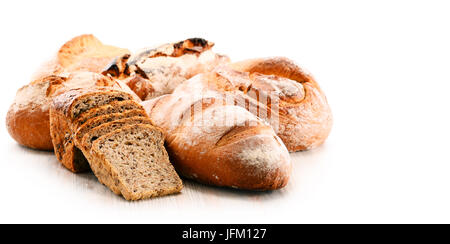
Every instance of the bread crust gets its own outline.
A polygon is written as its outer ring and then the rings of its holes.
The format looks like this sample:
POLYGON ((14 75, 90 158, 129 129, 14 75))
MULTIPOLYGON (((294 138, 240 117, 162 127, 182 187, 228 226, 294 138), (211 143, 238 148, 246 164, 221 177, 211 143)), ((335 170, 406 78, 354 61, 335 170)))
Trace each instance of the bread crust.
POLYGON ((49 132, 49 112, 48 110, 51 99, 46 95, 50 89, 52 81, 51 82, 50 76, 48 79, 40 80, 32 84, 27 85, 19 89, 16 94, 16 98, 8 110, 6 118, 6 123, 7 129, 12 138, 17 141, 21 145, 35 149, 46 150, 52 150, 53 148, 49 132))
POLYGON ((7 113, 6 119, 6 123, 7 129, 9 133, 14 140, 21 145, 34 149, 50 151, 54 150, 53 149, 53 145, 51 142, 49 123, 49 110, 44 110, 32 108, 30 109, 26 109, 21 109, 17 110, 13 109, 9 109, 7 113))

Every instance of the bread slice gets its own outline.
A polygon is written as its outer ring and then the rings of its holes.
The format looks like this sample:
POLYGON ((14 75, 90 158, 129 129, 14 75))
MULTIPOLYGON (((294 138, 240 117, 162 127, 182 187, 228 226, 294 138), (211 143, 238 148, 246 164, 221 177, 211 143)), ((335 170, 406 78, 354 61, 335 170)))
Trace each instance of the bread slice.
POLYGON ((124 118, 106 123, 96 127, 91 130, 84 135, 81 141, 80 147, 85 155, 87 155, 88 159, 93 142, 100 137, 109 133, 115 130, 123 127, 129 125, 146 124, 151 125, 153 124, 151 120, 147 117, 141 117, 137 116, 137 117, 124 118))
POLYGON ((93 108, 85 113, 81 114, 74 122, 75 127, 79 127, 82 125, 90 119, 99 116, 106 115, 114 113, 122 113, 126 111, 133 110, 140 110, 145 112, 145 111, 142 106, 138 103, 134 101, 130 100, 125 100, 127 101, 114 101, 108 104, 101 106, 93 108))
MULTIPOLYGON (((138 109, 135 109, 127 111, 108 114, 102 115, 95 117, 91 118, 81 125, 77 130, 75 134, 74 140, 75 144, 78 148, 81 148, 81 142, 84 135, 94 128, 103 124, 113 121, 125 118, 136 117, 134 116, 141 117, 147 117, 147 115, 144 110, 138 109)), ((94 113, 90 113, 91 115, 94 113)))
POLYGON ((50 132, 56 157, 65 167, 73 172, 83 172, 89 170, 89 165, 81 152, 75 146, 73 137, 78 125, 74 122, 80 115, 94 107, 101 106, 116 101, 133 100, 132 96, 128 93, 110 88, 97 88, 93 89, 78 89, 70 90, 53 98, 51 107, 50 108, 50 132))
MULTIPOLYGON (((139 117, 134 117, 121 119, 113 121, 106 123, 94 128, 86 133, 82 140, 79 147, 83 153, 84 156, 87 160, 92 166, 93 158, 91 152, 92 143, 100 137, 109 133, 117 129, 119 129, 127 125, 146 124, 152 124, 148 117, 141 117, 137 116, 139 117)), ((92 169, 95 175, 103 175, 102 178, 104 179, 108 179, 110 175, 105 175, 101 172, 97 172, 97 168, 93 167, 92 169)), ((118 195, 120 193, 114 192, 118 195)))
POLYGON ((121 194, 126 200, 136 200, 176 193, 180 192, 182 188, 182 182, 171 164, 167 153, 164 147, 164 140, 162 131, 153 126, 149 125, 140 124, 138 125, 128 125, 105 135, 96 140, 92 146, 92 154, 91 167, 100 182, 108 187, 116 194, 121 194))
POLYGON ((131 94, 113 88, 107 87, 97 87, 90 89, 73 89, 63 93, 53 98, 53 106, 56 110, 61 112, 69 119, 73 121, 81 114, 89 109, 111 103, 111 102, 115 101, 134 100, 131 94))

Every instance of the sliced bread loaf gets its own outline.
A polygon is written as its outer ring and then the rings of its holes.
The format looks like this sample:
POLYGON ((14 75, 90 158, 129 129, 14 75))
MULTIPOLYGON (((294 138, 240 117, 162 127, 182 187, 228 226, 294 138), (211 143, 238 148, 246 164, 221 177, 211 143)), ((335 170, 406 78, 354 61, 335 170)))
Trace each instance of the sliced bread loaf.
MULTIPOLYGON (((75 134, 74 141, 75 141, 75 145, 79 148, 81 148, 81 142, 84 135, 91 130, 96 127, 109 122, 125 118, 136 117, 134 116, 143 117, 147 117, 146 112, 140 109, 134 109, 128 111, 120 112, 109 114, 102 115, 88 119, 87 121, 79 126, 75 134)), ((109 105, 105 105, 109 107, 111 106, 109 105)), ((120 102, 118 103, 122 103, 124 102, 120 102)), ((91 115, 94 113, 90 113, 91 115)))
POLYGON ((80 148, 87 157, 89 157, 90 152, 93 142, 100 137, 109 133, 117 129, 119 129, 125 126, 130 125, 145 124, 152 125, 151 120, 147 117, 134 116, 136 117, 125 118, 117 120, 112 121, 98 126, 87 132, 83 137, 81 141, 80 148))
POLYGON ((73 172, 81 172, 89 170, 89 165, 81 152, 75 147, 73 138, 77 125, 73 122, 83 113, 94 107, 101 106, 116 101, 132 100, 132 96, 128 93, 110 88, 97 88, 95 89, 78 89, 70 90, 53 98, 52 104, 50 110, 50 132, 55 152, 57 158, 65 167, 73 172))
POLYGON ((121 194, 126 200, 136 200, 176 193, 180 192, 182 188, 182 182, 171 164, 167 153, 164 147, 164 142, 163 133, 155 127, 150 125, 138 124, 140 125, 129 125, 104 135, 95 141, 92 146, 92 160, 90 160, 91 167, 100 182, 107 186, 116 194, 121 194))
POLYGON ((95 107, 84 113, 79 116, 73 123, 76 127, 79 127, 90 119, 98 116, 111 114, 114 113, 120 113, 131 110, 141 110, 145 112, 145 111, 141 105, 135 101, 131 100, 128 100, 124 101, 114 101, 108 104, 102 105, 97 106, 99 107, 95 107))
POLYGON ((67 91, 53 98, 53 102, 52 106, 54 110, 62 113, 69 119, 73 121, 82 113, 94 107, 102 106, 111 102, 116 101, 133 100, 132 95, 126 92, 111 88, 103 87, 98 87, 90 89, 75 89, 67 91))

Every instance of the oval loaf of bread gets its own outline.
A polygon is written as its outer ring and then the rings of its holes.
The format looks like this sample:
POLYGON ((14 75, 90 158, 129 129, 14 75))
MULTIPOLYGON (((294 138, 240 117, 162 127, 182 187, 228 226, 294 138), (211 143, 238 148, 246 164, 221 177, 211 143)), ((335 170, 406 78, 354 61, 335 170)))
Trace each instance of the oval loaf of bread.
MULTIPOLYGON (((247 98, 253 98, 255 101, 269 94, 276 95, 279 102, 276 107, 279 119, 276 124, 272 124, 272 126, 291 152, 310 149, 314 148, 322 144, 328 136, 332 127, 332 114, 325 95, 311 74, 306 72, 291 60, 283 57, 275 57, 271 58, 266 58, 252 59, 234 63, 229 66, 236 71, 245 72, 245 75, 250 81, 244 89, 241 89, 247 98)), ((240 79, 229 75, 228 80, 240 79)), ((264 106, 265 102, 258 101, 260 106, 264 106)))
POLYGON ((225 93, 199 88, 204 75, 198 75, 178 86, 172 94, 163 96, 142 103, 143 104, 152 121, 165 132, 167 149, 178 172, 184 176, 206 184, 253 190, 270 190, 282 188, 287 184, 291 170, 291 163, 289 154, 285 146, 270 126, 243 108, 232 104, 227 104, 225 93))

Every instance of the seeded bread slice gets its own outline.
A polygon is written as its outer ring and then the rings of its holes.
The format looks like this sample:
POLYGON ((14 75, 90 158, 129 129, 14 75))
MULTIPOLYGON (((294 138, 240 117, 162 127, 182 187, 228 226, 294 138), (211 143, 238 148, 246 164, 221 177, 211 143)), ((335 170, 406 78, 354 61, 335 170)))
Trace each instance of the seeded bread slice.
MULTIPOLYGON (((81 141, 80 149, 91 166, 94 159, 93 159, 91 151, 92 145, 95 140, 104 135, 128 125, 147 124, 151 125, 152 123, 150 119, 146 117, 132 117, 130 118, 126 118, 113 121, 106 123, 94 128, 84 135, 81 141)), ((110 176, 103 173, 104 172, 99 171, 94 166, 93 170, 94 174, 98 175, 102 175, 102 179, 106 179, 110 176)), ((120 192, 115 192, 116 194, 120 194, 120 192)))
POLYGON ((57 158, 65 167, 73 172, 83 172, 89 170, 89 165, 81 152, 75 147, 73 138, 77 125, 73 122, 83 113, 94 107, 101 106, 116 101, 132 100, 132 96, 128 93, 110 88, 99 88, 94 89, 76 89, 65 92, 53 98, 52 104, 50 110, 50 132, 55 152, 57 158))
POLYGON ((134 109, 132 110, 109 114, 102 115, 95 117, 91 118, 81 125, 77 130, 75 134, 75 144, 78 148, 82 148, 81 142, 84 135, 94 128, 103 124, 113 121, 125 118, 136 117, 134 116, 141 117, 147 117, 147 115, 144 110, 138 109, 134 109))
POLYGON ((136 200, 176 193, 180 192, 182 188, 182 182, 171 164, 167 153, 164 147, 164 140, 162 131, 153 126, 149 125, 140 124, 138 125, 128 125, 105 135, 96 140, 92 146, 92 154, 91 167, 100 182, 108 187, 116 194, 121 194, 126 200, 136 200))
POLYGON ((82 139, 80 147, 85 155, 87 155, 87 159, 89 156, 93 142, 102 136, 107 134, 117 129, 119 129, 125 126, 130 125, 145 124, 152 125, 151 120, 147 117, 139 117, 135 117, 125 118, 109 122, 98 126, 94 128, 85 134, 82 139))
POLYGON ((131 110, 135 110, 136 109, 141 110, 145 112, 144 108, 140 104, 135 101, 131 100, 128 100, 124 101, 114 101, 108 104, 102 105, 104 106, 99 105, 98 107, 95 107, 86 112, 82 114, 74 121, 74 126, 79 127, 90 119, 98 116, 111 114, 114 113, 120 113, 131 110))

